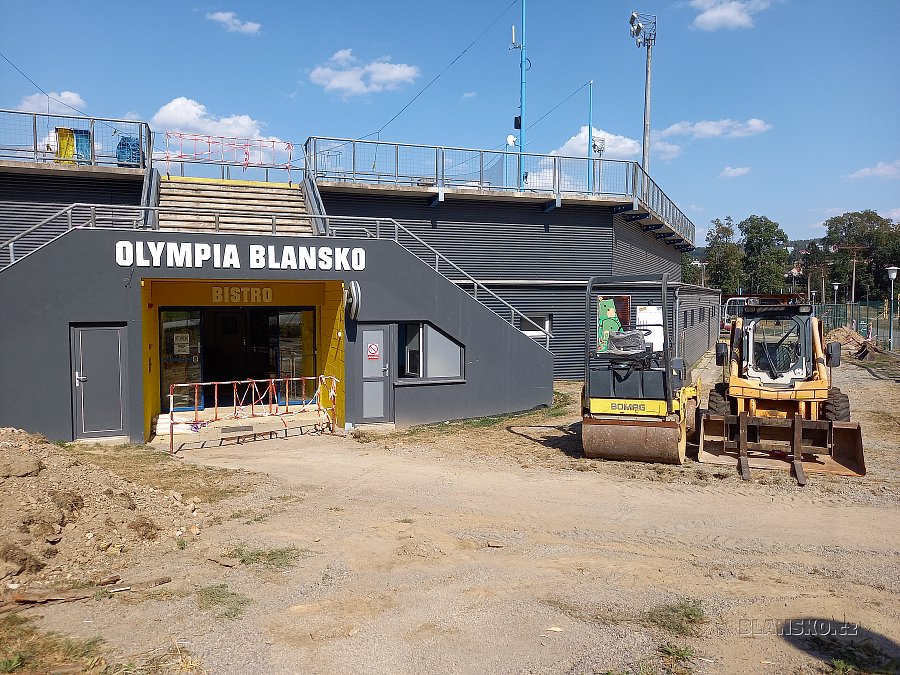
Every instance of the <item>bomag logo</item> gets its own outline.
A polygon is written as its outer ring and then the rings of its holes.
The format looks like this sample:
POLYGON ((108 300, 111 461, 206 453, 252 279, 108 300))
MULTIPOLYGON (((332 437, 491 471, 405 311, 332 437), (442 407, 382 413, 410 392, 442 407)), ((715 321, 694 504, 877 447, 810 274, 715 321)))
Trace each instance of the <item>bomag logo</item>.
POLYGON ((616 410, 625 412, 632 411, 637 411, 642 412, 646 411, 646 405, 642 403, 638 404, 614 403, 610 405, 611 410, 616 410))

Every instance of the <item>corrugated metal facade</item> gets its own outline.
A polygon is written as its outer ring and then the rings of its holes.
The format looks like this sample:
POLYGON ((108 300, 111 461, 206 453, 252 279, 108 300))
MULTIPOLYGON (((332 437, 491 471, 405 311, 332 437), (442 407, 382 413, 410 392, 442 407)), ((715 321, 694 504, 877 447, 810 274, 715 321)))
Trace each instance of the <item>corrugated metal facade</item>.
MULTIPOLYGON (((583 377, 584 331, 584 285, 590 276, 669 272, 672 283, 680 281, 681 253, 641 229, 641 222, 626 222, 623 216, 612 214, 610 207, 601 205, 565 205, 544 214, 539 203, 478 199, 448 199, 434 207, 428 206, 428 195, 407 196, 374 192, 343 192, 324 189, 320 191, 328 215, 394 218, 521 312, 550 315, 553 336, 549 346, 555 357, 554 376, 559 379, 575 379, 583 377), (521 283, 500 285, 499 281, 516 281, 521 283)), ((684 346, 688 363, 695 361, 707 349, 706 345, 697 355, 702 327, 697 324, 684 346)), ((483 302, 503 316, 509 311, 496 303, 480 297, 483 302)), ((673 290, 670 305, 670 318, 674 319, 676 301, 673 290)), ((634 305, 650 303, 638 295, 633 298, 634 305)), ((717 333, 717 325, 704 332, 717 333)))
POLYGON ((694 364, 715 342, 719 333, 719 316, 721 297, 720 290, 685 285, 679 288, 678 294, 677 321, 679 344, 679 350, 688 364, 694 364))
MULTIPOLYGON (((113 205, 140 205, 142 188, 141 177, 127 179, 87 175, 83 176, 5 172, 0 173, 0 244, 74 203, 108 204, 113 205)), ((20 256, 52 239, 67 228, 67 219, 62 219, 58 222, 42 228, 17 244, 16 255, 20 256)), ((73 225, 89 220, 90 209, 76 209, 73 215, 73 225)), ((95 211, 97 217, 101 219, 107 216, 100 210, 95 211)))

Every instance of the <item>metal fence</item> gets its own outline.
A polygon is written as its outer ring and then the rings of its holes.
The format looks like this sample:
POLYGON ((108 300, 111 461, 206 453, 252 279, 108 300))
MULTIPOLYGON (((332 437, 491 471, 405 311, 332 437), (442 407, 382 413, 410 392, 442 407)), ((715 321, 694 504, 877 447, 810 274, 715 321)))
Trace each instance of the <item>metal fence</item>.
POLYGON ((113 119, 4 110, 0 110, 0 159, 75 165, 105 165, 146 169, 151 155, 151 139, 149 125, 145 122, 113 119))
POLYGON ((316 180, 356 182, 378 184, 509 192, 526 191, 549 193, 559 198, 565 195, 588 195, 637 200, 691 245, 695 235, 694 224, 635 162, 460 148, 455 148, 336 138, 310 137, 305 146, 307 172, 316 180))
MULTIPOLYGON (((886 349, 888 345, 890 332, 890 314, 887 300, 877 301, 841 304, 814 304, 814 314, 819 317, 826 332, 837 328, 846 327, 853 329, 863 337, 874 342, 879 346, 886 349)), ((894 332, 896 345, 896 337, 900 335, 900 322, 895 314, 894 319, 894 332)))

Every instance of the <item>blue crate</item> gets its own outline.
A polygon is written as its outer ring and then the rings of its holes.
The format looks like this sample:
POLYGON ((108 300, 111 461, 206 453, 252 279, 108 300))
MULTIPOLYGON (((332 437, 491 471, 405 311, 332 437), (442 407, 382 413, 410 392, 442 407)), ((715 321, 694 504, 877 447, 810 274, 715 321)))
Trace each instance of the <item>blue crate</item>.
POLYGON ((136 136, 121 136, 116 149, 116 155, 118 166, 123 167, 137 167, 141 165, 141 154, 140 141, 136 136))

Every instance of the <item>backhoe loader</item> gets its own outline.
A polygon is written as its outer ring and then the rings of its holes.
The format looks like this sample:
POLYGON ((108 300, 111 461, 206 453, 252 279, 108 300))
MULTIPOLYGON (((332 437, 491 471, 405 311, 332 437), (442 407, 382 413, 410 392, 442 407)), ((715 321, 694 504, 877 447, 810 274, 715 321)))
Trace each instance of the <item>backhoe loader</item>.
POLYGON ((823 328, 811 305, 778 305, 746 304, 742 316, 732 319, 730 337, 716 345, 716 363, 723 368, 722 381, 716 384, 709 394, 707 410, 701 412, 699 461, 720 464, 735 464, 743 480, 750 480, 750 468, 789 468, 799 484, 807 484, 806 473, 828 473, 860 477, 865 471, 861 430, 859 424, 850 420, 850 404, 848 396, 832 385, 831 369, 840 365, 840 342, 825 344, 823 328))

